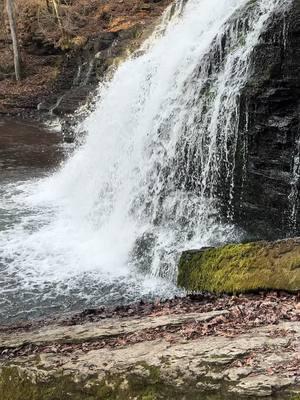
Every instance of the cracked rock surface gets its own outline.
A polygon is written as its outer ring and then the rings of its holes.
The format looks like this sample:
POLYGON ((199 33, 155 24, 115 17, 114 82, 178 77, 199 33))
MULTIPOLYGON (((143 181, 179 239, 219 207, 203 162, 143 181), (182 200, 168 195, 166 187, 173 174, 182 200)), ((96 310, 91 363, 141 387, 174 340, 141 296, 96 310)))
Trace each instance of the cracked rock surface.
MULTIPOLYGON (((69 325, 57 322, 44 326, 13 330, 0 330, 0 398, 4 400, 50 400, 66 398, 95 400, 100 399, 199 399, 203 400, 262 398, 298 400, 300 395, 300 343, 299 304, 295 296, 289 306, 286 319, 282 316, 273 323, 267 322, 256 327, 254 323, 247 328, 234 330, 228 328, 232 323, 233 310, 228 299, 225 309, 204 311, 194 305, 189 312, 185 308, 185 312, 165 312, 163 307, 146 315, 127 317, 115 317, 69 325), (211 331, 210 326, 222 325, 222 331, 211 331)), ((261 299, 246 301, 249 309, 254 301, 258 310, 263 308, 264 303, 261 299)), ((266 306, 274 306, 275 302, 265 299, 266 306)), ((239 308, 243 310, 243 303, 239 300, 239 308)), ((237 326, 242 323, 236 315, 237 326)), ((287 297, 280 302, 290 301, 287 297)))

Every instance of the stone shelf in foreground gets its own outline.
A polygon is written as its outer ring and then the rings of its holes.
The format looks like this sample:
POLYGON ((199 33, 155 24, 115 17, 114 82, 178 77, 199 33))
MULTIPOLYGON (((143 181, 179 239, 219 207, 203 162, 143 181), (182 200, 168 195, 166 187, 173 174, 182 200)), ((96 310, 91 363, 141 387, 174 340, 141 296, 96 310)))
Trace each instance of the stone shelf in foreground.
POLYGON ((39 326, 6 328, 2 327, 0 331, 0 400, 7 400, 115 400, 184 400, 242 400, 247 399, 300 400, 300 304, 297 295, 280 295, 272 294, 267 295, 227 296, 205 300, 174 300, 173 307, 166 305, 155 307, 146 315, 141 316, 105 318, 93 321, 82 320, 73 325, 60 321, 39 326))

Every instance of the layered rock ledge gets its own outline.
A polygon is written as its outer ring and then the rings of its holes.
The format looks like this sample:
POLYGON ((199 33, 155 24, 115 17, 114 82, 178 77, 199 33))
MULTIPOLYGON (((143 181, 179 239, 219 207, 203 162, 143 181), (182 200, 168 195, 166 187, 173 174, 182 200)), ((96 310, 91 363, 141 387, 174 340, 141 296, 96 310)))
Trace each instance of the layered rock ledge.
POLYGON ((0 329, 0 396, 2 400, 33 400, 37 399, 50 400, 67 398, 96 400, 101 399, 199 399, 203 400, 261 398, 296 400, 300 395, 300 305, 298 296, 282 293, 265 294, 234 297, 192 296, 188 298, 176 299, 165 302, 118 309, 106 316, 103 310, 90 310, 62 321, 17 327, 8 327, 0 329))

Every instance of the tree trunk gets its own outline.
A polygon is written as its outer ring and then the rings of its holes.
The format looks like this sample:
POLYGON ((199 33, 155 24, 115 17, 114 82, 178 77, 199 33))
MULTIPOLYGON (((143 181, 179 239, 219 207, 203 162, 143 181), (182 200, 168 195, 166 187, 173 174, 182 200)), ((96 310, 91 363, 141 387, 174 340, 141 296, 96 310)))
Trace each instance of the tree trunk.
POLYGON ((61 31, 63 36, 64 36, 64 29, 62 24, 60 15, 59 10, 59 4, 57 0, 52 0, 52 2, 56 18, 61 31))
POLYGON ((21 77, 20 56, 19 52, 17 36, 16 29, 16 24, 14 8, 13 0, 6 0, 6 5, 9 22, 13 48, 14 60, 15 76, 17 81, 20 81, 21 77))

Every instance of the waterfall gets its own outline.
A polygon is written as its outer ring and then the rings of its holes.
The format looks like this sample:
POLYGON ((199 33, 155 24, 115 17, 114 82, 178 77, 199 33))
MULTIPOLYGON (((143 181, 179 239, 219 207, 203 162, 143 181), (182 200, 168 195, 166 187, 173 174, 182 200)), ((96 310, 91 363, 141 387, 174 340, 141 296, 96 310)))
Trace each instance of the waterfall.
POLYGON ((292 178, 290 184, 290 192, 288 196, 288 200, 289 226, 291 237, 297 233, 297 218, 299 202, 298 200, 299 194, 300 170, 300 138, 297 136, 295 143, 295 151, 292 160, 292 178))
MULTIPOLYGON (((165 14, 159 27, 136 54, 119 66, 111 80, 99 88, 99 97, 95 111, 84 121, 82 129, 88 133, 85 141, 59 171, 41 182, 19 186, 22 196, 21 208, 27 207, 30 211, 14 226, 0 235, 0 242, 5 272, 31 291, 41 284, 54 297, 58 287, 63 291, 70 290, 73 297, 79 295, 91 273, 95 297, 100 297, 100 302, 120 289, 109 285, 109 294, 102 295, 98 280, 108 282, 111 277, 130 282, 126 290, 137 291, 136 298, 141 295, 141 287, 134 289, 136 275, 157 277, 164 290, 167 284, 162 282, 175 282, 177 257, 183 249, 217 244, 236 239, 238 233, 232 224, 233 203, 240 135, 240 94, 247 80, 253 50, 273 14, 287 5, 287 0, 190 0, 176 2, 165 14), (77 286, 68 287, 73 278, 77 286), (54 281, 56 290, 50 291, 54 281)), ((12 194, 10 202, 20 203, 20 194, 12 194)), ((160 293, 151 279, 150 290, 160 293)))

